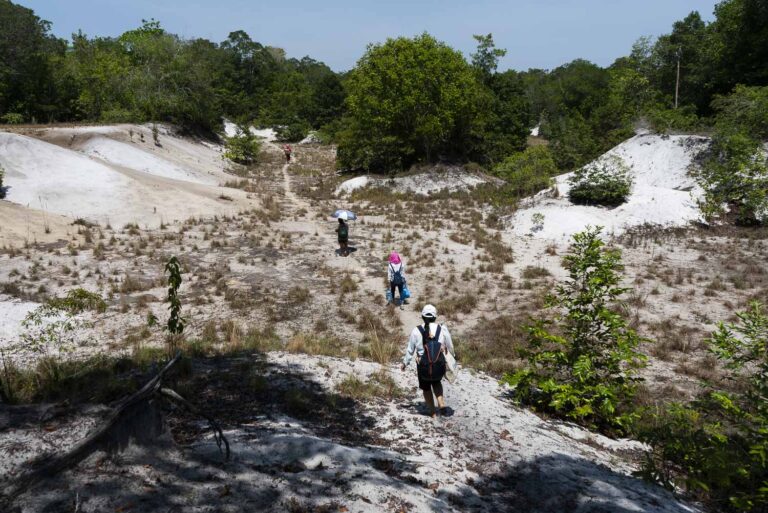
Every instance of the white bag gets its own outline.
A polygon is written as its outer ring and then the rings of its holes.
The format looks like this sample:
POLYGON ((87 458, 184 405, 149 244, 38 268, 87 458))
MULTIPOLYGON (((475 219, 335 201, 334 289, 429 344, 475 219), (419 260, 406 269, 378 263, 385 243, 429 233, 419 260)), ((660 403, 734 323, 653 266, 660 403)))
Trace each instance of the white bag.
POLYGON ((453 355, 448 351, 445 352, 446 368, 445 378, 451 383, 453 383, 457 377, 458 365, 453 355))

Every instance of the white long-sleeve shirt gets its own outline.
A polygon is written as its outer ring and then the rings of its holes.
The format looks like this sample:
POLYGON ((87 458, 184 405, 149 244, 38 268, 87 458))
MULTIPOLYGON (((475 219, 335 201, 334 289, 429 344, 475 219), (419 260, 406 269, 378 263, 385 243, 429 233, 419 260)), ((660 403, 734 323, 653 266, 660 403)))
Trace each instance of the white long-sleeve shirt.
POLYGON ((387 268, 388 270, 388 281, 391 283, 394 277, 394 272, 400 270, 403 278, 405 281, 405 266, 404 262, 397 264, 390 263, 387 268))
MULTIPOLYGON (((415 352, 420 359, 424 352, 422 334, 416 326, 411 333, 409 339, 405 355, 403 359, 403 364, 408 366, 415 352)), ((455 358, 454 348, 451 336, 446 326, 441 325, 441 331, 439 341, 455 358)), ((434 337, 437 329, 438 323, 430 323, 430 337, 434 337)))

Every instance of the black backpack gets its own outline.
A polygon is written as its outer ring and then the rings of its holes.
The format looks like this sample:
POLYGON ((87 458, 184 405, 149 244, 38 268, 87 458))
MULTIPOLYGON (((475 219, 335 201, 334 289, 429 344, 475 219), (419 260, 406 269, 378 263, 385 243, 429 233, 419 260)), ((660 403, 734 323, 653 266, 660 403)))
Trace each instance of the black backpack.
POLYGON ((391 270, 392 268, 393 275, 392 280, 392 284, 396 285, 403 285, 404 281, 402 273, 402 264, 401 267, 397 270, 396 271, 391 263, 390 266, 391 270))
POLYGON ((341 224, 339 227, 338 235, 339 239, 344 240, 348 239, 348 226, 345 224, 341 224))
POLYGON ((430 338, 429 333, 423 326, 417 326, 422 336, 424 352, 417 365, 419 379, 426 382, 438 382, 444 377, 446 370, 446 363, 445 356, 442 345, 439 341, 442 327, 438 324, 434 337, 430 338))

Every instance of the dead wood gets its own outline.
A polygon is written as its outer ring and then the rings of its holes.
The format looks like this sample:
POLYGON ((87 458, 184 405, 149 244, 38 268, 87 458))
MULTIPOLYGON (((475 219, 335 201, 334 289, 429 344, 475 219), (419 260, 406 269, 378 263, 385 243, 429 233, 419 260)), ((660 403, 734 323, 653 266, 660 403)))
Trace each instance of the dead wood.
POLYGON ((224 435, 222 430, 216 421, 211 417, 200 410, 173 390, 168 388, 161 388, 159 391, 161 395, 165 396, 182 405, 195 415, 205 418, 209 423, 214 433, 214 438, 220 451, 223 443, 225 458, 228 461, 230 457, 230 449, 228 441, 224 435))
POLYGON ((118 403, 114 409, 99 426, 67 452, 48 456, 33 463, 32 467, 21 475, 4 491, 4 495, 0 500, 0 510, 4 510, 14 499, 34 485, 43 480, 75 466, 97 450, 113 448, 116 436, 113 435, 120 430, 120 426, 134 415, 143 416, 142 422, 148 417, 137 408, 145 402, 151 403, 154 395, 158 393, 183 405, 194 413, 207 419, 214 430, 217 444, 220 448, 224 443, 226 458, 229 459, 229 445, 220 427, 214 420, 170 389, 162 389, 162 382, 165 375, 182 357, 178 354, 148 382, 140 390, 118 403))

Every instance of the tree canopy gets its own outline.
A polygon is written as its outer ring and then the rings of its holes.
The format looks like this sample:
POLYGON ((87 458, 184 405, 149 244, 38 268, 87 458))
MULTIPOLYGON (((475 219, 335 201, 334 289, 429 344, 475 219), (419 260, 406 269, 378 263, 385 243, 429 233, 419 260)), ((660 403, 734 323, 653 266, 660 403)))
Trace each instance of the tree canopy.
POLYGON ((471 159, 486 163, 496 162, 525 147, 525 138, 528 131, 529 116, 522 83, 515 72, 495 73, 496 61, 505 51, 494 49, 492 36, 476 36, 480 44, 471 66, 462 54, 426 33, 414 38, 389 39, 383 44, 370 46, 347 78, 347 114, 344 120, 346 127, 340 139, 339 158, 342 166, 375 170, 394 170, 406 168, 417 162, 431 162, 441 159, 466 160, 471 159))
POLYGON ((169 121, 187 129, 209 131, 219 128, 222 116, 255 123, 319 128, 340 116, 345 94, 340 77, 324 64, 310 58, 286 59, 284 51, 254 42, 245 31, 234 31, 220 44, 204 39, 183 39, 164 30, 158 21, 150 20, 116 38, 90 37, 80 32, 73 35, 71 42, 50 35, 51 24, 38 18, 32 11, 6 0, 0 0, 0 118, 7 122, 95 121, 112 122, 169 121))
POLYGON ((405 167, 422 160, 429 161, 439 156, 466 152, 472 147, 472 137, 479 121, 478 114, 484 107, 484 93, 475 77, 473 70, 461 54, 426 33, 414 38, 389 39, 382 45, 371 45, 352 71, 347 81, 347 127, 340 142, 339 157, 344 165, 379 170, 405 167))
MULTIPOLYGON (((715 125, 724 112, 720 107, 738 86, 756 88, 768 86, 768 5, 762 0, 724 0, 716 5, 711 23, 695 11, 673 24, 669 33, 656 38, 642 37, 607 69, 580 58, 551 70, 499 71, 499 61, 508 51, 497 47, 492 34, 474 35, 478 47, 468 58, 428 34, 370 45, 353 70, 341 75, 312 57, 288 58, 284 50, 254 41, 248 33, 236 29, 222 42, 185 38, 169 33, 154 19, 117 37, 91 37, 78 31, 69 41, 52 36, 50 23, 9 0, 0 0, 0 123, 71 121, 130 122, 167 121, 198 132, 218 130, 222 116, 238 122, 284 127, 282 132, 298 136, 315 127, 339 144, 339 164, 344 167, 390 171, 437 160, 474 161, 490 167, 525 149, 530 128, 538 123, 559 171, 578 169, 633 133, 638 123, 646 123, 658 131, 689 130, 715 125)), ((764 138, 764 132, 749 135, 764 138)))

